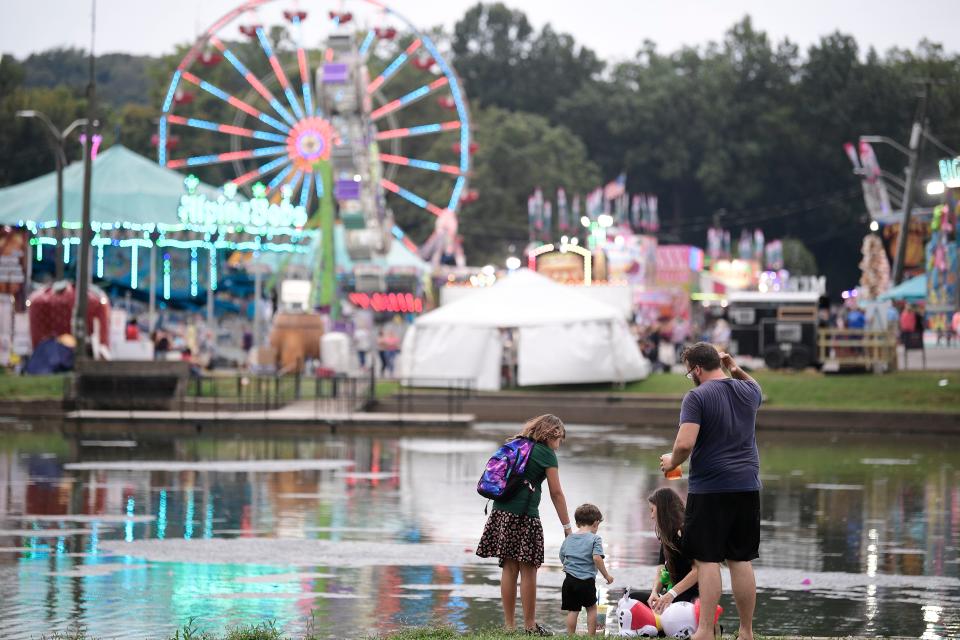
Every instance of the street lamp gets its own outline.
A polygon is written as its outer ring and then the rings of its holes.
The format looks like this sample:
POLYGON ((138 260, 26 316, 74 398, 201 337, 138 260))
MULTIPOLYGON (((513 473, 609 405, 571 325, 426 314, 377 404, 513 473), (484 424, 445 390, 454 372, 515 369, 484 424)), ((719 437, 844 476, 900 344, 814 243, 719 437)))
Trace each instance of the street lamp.
POLYGON ((77 119, 61 132, 57 129, 49 118, 44 113, 34 110, 21 110, 16 112, 16 116, 24 118, 36 118, 45 124, 49 135, 48 141, 54 154, 57 174, 57 225, 55 231, 55 281, 63 280, 64 267, 62 258, 63 250, 63 181, 62 172, 67 163, 66 155, 64 149, 66 140, 75 128, 87 125, 88 119, 77 119))

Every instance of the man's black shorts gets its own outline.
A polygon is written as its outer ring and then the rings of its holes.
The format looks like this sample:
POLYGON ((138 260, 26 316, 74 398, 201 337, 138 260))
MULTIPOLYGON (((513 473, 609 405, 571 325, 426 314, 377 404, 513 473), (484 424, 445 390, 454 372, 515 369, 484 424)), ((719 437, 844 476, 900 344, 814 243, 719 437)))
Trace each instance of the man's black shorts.
POLYGON ((760 524, 761 516, 759 491, 748 492, 689 494, 687 498, 683 534, 683 552, 688 558, 704 562, 739 561, 750 561, 759 558, 760 524))
POLYGON ((566 573, 561 592, 562 600, 562 610, 569 611, 580 611, 581 608, 588 608, 594 606, 597 602, 597 595, 595 579, 583 580, 567 574, 566 573))

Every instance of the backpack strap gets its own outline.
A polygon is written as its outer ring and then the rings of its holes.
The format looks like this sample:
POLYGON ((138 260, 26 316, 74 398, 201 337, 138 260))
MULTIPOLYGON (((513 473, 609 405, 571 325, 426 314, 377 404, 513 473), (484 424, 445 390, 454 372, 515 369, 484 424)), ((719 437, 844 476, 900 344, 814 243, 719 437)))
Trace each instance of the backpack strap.
POLYGON ((528 495, 527 499, 523 513, 526 515, 528 514, 529 507, 532 500, 532 497, 536 491, 531 482, 524 477, 524 484, 528 489, 528 495))

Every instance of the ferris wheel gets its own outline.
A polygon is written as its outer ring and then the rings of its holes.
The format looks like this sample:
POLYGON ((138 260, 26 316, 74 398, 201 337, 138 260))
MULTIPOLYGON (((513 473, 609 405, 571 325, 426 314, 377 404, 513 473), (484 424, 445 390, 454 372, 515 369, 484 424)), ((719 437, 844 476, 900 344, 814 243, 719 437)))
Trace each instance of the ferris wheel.
POLYGON ((160 165, 183 170, 222 164, 232 185, 248 190, 257 182, 260 193, 282 193, 310 211, 326 196, 337 200, 351 255, 359 260, 385 251, 394 237, 435 263, 455 243, 458 209, 476 193, 466 190, 472 149, 468 107, 459 79, 429 36, 420 32, 410 21, 377 0, 303 1, 309 12, 299 6, 283 7, 284 0, 249 0, 221 17, 199 37, 177 66, 165 95, 156 140, 160 165), (435 216, 435 232, 419 249, 394 223, 390 203, 406 202, 435 216), (443 148, 410 139, 450 134, 452 143, 443 148), (204 152, 193 155, 177 154, 178 143, 190 140, 204 152), (286 25, 289 38, 277 43, 275 32, 263 24, 286 25), (377 67, 388 61, 372 79, 367 65, 375 51, 377 67), (419 158, 403 154, 404 143, 419 146, 419 158), (439 105, 442 116, 431 121, 416 120, 426 113, 436 114, 439 105), (418 104, 429 98, 436 100, 429 110, 418 104), (432 202, 415 190, 432 194, 432 202), (394 81, 404 70, 404 83, 394 81))

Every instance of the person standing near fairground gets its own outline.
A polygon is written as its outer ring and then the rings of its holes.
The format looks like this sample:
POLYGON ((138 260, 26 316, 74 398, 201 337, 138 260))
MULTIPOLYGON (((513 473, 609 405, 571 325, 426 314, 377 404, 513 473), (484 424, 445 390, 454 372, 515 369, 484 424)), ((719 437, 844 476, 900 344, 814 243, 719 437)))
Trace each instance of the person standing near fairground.
POLYGON ((527 634, 545 636, 554 635, 536 621, 537 571, 544 561, 544 534, 539 512, 543 481, 546 480, 550 497, 566 538, 572 530, 565 498, 560 482, 556 452, 565 438, 565 425, 556 415, 546 414, 528 420, 517 435, 510 439, 523 438, 535 441, 524 471, 524 486, 512 497, 504 501, 494 501, 493 509, 485 525, 476 553, 481 558, 497 557, 502 570, 501 581, 501 596, 506 630, 512 632, 516 629, 515 619, 517 584, 519 578, 524 625, 527 634))
MULTIPOLYGON (((666 474, 690 458, 689 487, 684 519, 683 554, 695 560, 702 611, 714 611, 719 601, 721 590, 720 562, 726 561, 731 574, 733 592, 740 620, 738 640, 754 640, 752 624, 756 600, 756 588, 752 562, 759 557, 760 523, 760 503, 759 456, 756 440, 756 415, 761 403, 762 392, 758 382, 737 366, 730 354, 720 353, 712 344, 700 342, 686 349, 682 355, 688 377, 697 386, 686 394, 682 402, 679 429, 672 453, 661 456, 660 467, 666 474)), ((701 616, 698 629, 691 640, 710 640, 714 638, 712 616, 701 616)))

